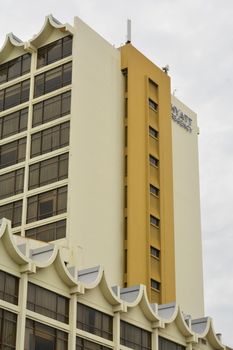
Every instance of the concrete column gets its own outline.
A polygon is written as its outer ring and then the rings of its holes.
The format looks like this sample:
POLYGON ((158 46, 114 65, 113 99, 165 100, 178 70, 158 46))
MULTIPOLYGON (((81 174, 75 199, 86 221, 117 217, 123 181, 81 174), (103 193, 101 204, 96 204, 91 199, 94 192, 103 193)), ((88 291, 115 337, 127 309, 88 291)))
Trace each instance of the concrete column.
POLYGON ((69 340, 68 350, 75 350, 76 348, 76 333, 77 307, 77 294, 72 294, 71 297, 70 301, 69 320, 70 329, 69 340))
POLYGON ((25 272, 21 274, 21 277, 19 285, 19 312, 17 324, 16 345, 16 350, 24 350, 25 334, 26 316, 27 296, 27 292, 28 274, 29 273, 25 272))

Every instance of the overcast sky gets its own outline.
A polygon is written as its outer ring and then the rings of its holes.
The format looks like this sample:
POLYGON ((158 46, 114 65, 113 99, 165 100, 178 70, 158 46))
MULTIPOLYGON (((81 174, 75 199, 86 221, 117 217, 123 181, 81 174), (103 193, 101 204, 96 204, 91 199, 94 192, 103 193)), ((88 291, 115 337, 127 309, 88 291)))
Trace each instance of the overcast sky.
POLYGON ((233 252, 233 210, 232 206, 233 194, 233 114, 231 104, 233 100, 233 0, 120 0, 116 1, 108 0, 41 0, 37 1, 21 0, 1 1, 0 12, 0 44, 3 44, 6 33, 11 32, 23 40, 28 40, 41 29, 45 15, 52 13, 60 22, 68 22, 72 24, 74 15, 78 15, 94 29, 117 47, 126 40, 126 17, 132 18, 132 41, 135 46, 159 66, 170 64, 170 74, 172 78, 172 89, 176 89, 176 96, 197 113, 201 132, 199 140, 201 196, 204 263, 205 297, 206 314, 214 317, 214 325, 217 332, 223 333, 223 340, 233 347, 233 252))

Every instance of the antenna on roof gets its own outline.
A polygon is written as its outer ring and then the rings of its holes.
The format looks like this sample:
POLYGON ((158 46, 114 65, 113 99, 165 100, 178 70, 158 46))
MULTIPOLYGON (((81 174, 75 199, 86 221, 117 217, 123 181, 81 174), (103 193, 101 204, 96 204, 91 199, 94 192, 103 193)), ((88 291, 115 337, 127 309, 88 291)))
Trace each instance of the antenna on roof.
POLYGON ((131 43, 131 19, 127 19, 127 39, 126 44, 131 43))

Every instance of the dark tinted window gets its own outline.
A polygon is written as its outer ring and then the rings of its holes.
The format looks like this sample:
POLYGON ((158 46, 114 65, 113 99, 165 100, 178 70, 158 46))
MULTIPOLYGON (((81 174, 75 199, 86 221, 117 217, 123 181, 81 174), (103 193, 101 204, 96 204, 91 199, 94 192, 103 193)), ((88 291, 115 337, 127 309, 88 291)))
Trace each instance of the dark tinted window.
POLYGON ((51 327, 44 324, 27 319, 26 322, 25 341, 25 345, 24 350, 53 350, 57 349, 62 350, 68 350, 68 334, 62 331, 51 327))
POLYGON ((35 77, 35 82, 34 97, 37 97, 55 90, 65 86, 71 84, 72 74, 72 63, 70 62, 68 63, 63 65, 45 72, 45 73, 40 74, 35 77))
POLYGON ((67 206, 67 186, 66 186, 50 191, 39 194, 28 198, 27 211, 27 223, 35 221, 40 220, 56 215, 66 212, 67 206))
POLYGON ((70 113, 71 93, 69 90, 68 92, 64 93, 43 101, 38 103, 34 105, 33 110, 33 117, 32 126, 34 127, 38 125, 43 124, 50 121, 61 117, 66 115, 70 113))
POLYGON ((7 173, 0 176, 0 199, 1 199, 15 195, 23 192, 24 180, 24 169, 18 169, 18 170, 7 173))
POLYGON ((156 102, 151 99, 149 99, 149 106, 152 110, 157 111, 158 110, 158 106, 156 102))
POLYGON ((69 323, 69 299, 65 297, 44 288, 38 286, 29 282, 28 284, 27 301, 27 308, 35 312, 43 315, 57 320, 65 323, 69 323))
POLYGON ((16 335, 17 319, 17 315, 0 308, 0 349, 5 350, 15 349, 16 347, 16 335))
POLYGON ((39 68, 52 63, 59 60, 71 55, 72 53, 72 36, 67 36, 38 49, 37 60, 37 68, 39 68))
POLYGON ((160 254, 160 250, 159 250, 156 248, 151 246, 150 249, 150 254, 154 257, 158 258, 159 260, 160 254))
POLYGON ((3 139, 10 136, 21 132, 27 129, 28 109, 28 108, 21 110, 2 117, 1 119, 0 117, 0 139, 3 139))
POLYGON ((35 164, 31 165, 29 169, 29 189, 31 189, 45 185, 54 182, 62 180, 68 177, 68 153, 62 155, 45 160, 35 164))
POLYGON ((151 184, 150 185, 150 193, 156 196, 159 196, 159 189, 151 184))
POLYGON ((19 226, 21 225, 22 215, 22 200, 14 202, 1 206, 0 207, 0 219, 4 217, 7 219, 11 220, 12 226, 13 227, 19 226))
POLYGON ((10 303, 17 304, 18 304, 18 294, 19 282, 19 278, 16 277, 10 274, 0 270, 0 299, 4 300, 10 303))
POLYGON ((108 350, 112 349, 105 346, 99 344, 82 338, 81 337, 77 337, 76 340, 76 350, 108 350))
POLYGON ((149 135, 155 138, 158 138, 158 131, 153 128, 150 126, 149 127, 149 135))
POLYGON ((156 289, 158 292, 160 289, 160 282, 157 281, 153 279, 151 279, 151 288, 156 289))
POLYGON ((106 314, 85 305, 80 303, 77 303, 77 328, 91 333, 107 339, 112 340, 113 334, 113 317, 106 314))
POLYGON ((13 142, 0 146, 0 168, 4 168, 18 163, 25 160, 26 142, 26 138, 22 138, 13 142))
POLYGON ((25 80, 27 81, 24 81, 4 89, 0 91, 0 111, 2 111, 12 107, 20 104, 29 100, 29 98, 30 80, 25 80))
POLYGON ((34 134, 31 137, 31 157, 33 157, 46 153, 56 150, 56 149, 64 147, 69 145, 69 139, 70 123, 66 122, 50 128, 44 130, 34 134))
POLYGON ((154 225, 158 227, 159 227, 160 223, 160 220, 154 216, 152 215, 150 215, 150 224, 154 225))
POLYGON ((150 164, 157 167, 159 164, 159 160, 153 156, 151 155, 149 155, 149 160, 150 164))
POLYGON ((25 235, 26 237, 46 242, 48 242, 63 238, 66 236, 66 220, 63 220, 49 224, 41 226, 28 230, 25 231, 25 235))
POLYGON ((30 54, 26 54, 24 55, 19 57, 4 64, 0 65, 0 84, 4 83, 11 80, 21 76, 29 72, 30 70, 31 56, 30 54))
POLYGON ((138 349, 143 350, 151 349, 151 333, 145 330, 128 323, 123 321, 121 321, 121 322, 120 343, 130 348, 138 350, 138 349))
POLYGON ((159 350, 184 350, 187 348, 181 345, 164 338, 160 337, 159 338, 159 350))

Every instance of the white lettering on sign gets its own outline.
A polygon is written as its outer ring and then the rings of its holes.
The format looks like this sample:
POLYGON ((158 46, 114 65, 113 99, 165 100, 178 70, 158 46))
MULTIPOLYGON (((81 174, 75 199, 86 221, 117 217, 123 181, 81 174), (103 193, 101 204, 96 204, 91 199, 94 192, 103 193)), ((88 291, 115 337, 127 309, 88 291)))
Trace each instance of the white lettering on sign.
POLYGON ((179 109, 176 106, 172 105, 172 119, 182 127, 187 130, 187 131, 191 133, 192 131, 192 119, 190 118, 184 113, 179 109))

